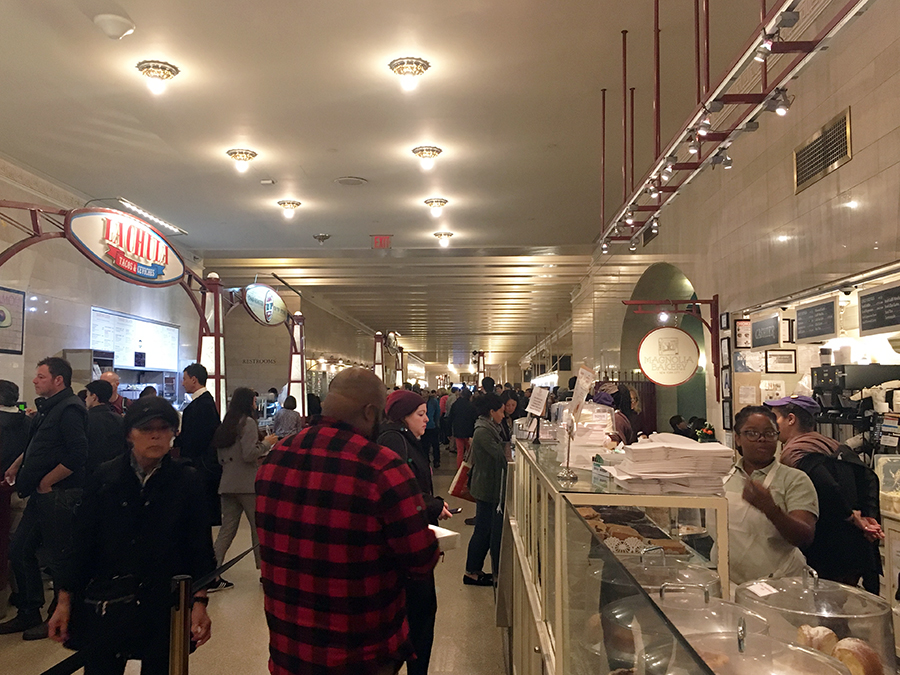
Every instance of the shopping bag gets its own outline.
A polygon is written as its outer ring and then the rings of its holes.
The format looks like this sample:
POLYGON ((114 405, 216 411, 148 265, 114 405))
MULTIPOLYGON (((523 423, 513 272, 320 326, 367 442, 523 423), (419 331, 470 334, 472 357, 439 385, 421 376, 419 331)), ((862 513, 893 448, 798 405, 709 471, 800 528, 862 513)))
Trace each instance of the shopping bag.
POLYGON ((452 496, 473 502, 477 501, 471 495, 469 491, 469 476, 471 469, 470 461, 464 460, 458 470, 451 483, 449 492, 452 496))

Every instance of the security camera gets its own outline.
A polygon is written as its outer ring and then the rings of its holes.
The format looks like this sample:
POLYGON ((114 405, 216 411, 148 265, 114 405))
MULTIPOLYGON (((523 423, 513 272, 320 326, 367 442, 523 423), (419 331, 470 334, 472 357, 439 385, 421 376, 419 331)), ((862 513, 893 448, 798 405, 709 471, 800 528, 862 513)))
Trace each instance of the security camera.
POLYGON ((780 307, 781 311, 786 311, 790 308, 787 306, 782 306, 780 307))
POLYGON ((851 295, 855 289, 855 287, 851 285, 844 285, 839 288, 840 292, 844 294, 845 295, 851 295))

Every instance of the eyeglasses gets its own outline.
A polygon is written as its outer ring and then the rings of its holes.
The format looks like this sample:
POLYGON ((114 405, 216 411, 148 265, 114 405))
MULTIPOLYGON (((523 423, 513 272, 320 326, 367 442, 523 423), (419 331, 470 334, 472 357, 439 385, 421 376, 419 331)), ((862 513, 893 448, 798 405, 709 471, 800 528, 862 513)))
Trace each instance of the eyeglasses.
POLYGON ((779 435, 779 432, 774 430, 770 430, 763 432, 752 430, 741 431, 740 434, 751 441, 758 441, 762 436, 765 440, 770 441, 777 439, 779 435))

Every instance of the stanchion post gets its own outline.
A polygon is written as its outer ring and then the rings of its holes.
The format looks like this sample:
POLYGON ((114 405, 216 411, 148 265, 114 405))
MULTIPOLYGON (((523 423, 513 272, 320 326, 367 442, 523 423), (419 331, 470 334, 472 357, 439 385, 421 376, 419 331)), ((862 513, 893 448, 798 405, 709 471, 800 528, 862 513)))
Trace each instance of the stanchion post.
POLYGON ((172 587, 174 602, 171 612, 169 662, 169 675, 188 675, 190 646, 191 606, 191 577, 186 575, 179 575, 172 578, 172 587))

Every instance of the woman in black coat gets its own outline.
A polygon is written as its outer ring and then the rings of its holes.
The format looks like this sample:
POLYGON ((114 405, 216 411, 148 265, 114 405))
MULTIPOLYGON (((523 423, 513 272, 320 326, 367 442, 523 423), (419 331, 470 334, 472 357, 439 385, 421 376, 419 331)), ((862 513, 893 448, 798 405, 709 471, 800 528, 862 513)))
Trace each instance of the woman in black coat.
MULTIPOLYGON (((389 422, 382 426, 377 442, 397 453, 408 465, 417 479, 425 502, 427 521, 435 526, 439 520, 452 517, 443 499, 434 496, 430 462, 420 443, 428 421, 426 400, 417 393, 406 390, 397 390, 388 397, 385 410, 389 422)), ((433 572, 427 580, 406 580, 407 615, 411 640, 417 658, 407 662, 407 674, 412 675, 425 675, 428 669, 433 641, 437 602, 433 572)))

